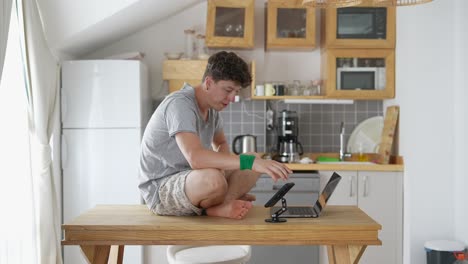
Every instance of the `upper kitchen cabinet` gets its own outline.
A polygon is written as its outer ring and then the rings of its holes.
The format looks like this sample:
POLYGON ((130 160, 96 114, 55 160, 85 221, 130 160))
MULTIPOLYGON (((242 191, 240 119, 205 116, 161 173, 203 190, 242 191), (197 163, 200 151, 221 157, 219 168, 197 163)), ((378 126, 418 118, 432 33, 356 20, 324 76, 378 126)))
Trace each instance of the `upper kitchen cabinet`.
MULTIPOLYGON (((208 60, 165 60, 163 63, 163 71, 162 69, 163 80, 168 81, 169 93, 176 91, 182 88, 185 83, 195 86, 203 82, 203 75, 205 71, 208 60)), ((252 81, 251 86, 255 88, 255 61, 252 60, 249 65, 250 71, 252 77, 252 81)))
POLYGON ((208 5, 206 31, 206 46, 213 48, 254 48, 254 0, 208 0, 208 5))
POLYGON ((322 25, 322 47, 327 48, 395 48, 396 28, 396 12, 395 7, 380 7, 360 5, 358 6, 339 8, 329 8, 321 11, 322 25))
POLYGON ((330 98, 357 99, 365 100, 394 98, 395 94, 395 53, 393 49, 326 49, 322 55, 322 77, 326 90, 326 96, 330 98))
POLYGON ((165 60, 163 63, 163 80, 168 81, 169 93, 171 93, 180 89, 183 87, 184 83, 187 83, 193 86, 200 84, 207 64, 207 60, 165 60))
POLYGON ((277 49, 286 49, 290 50, 295 49, 313 49, 315 46, 315 9, 310 7, 302 7, 302 0, 269 0, 267 3, 267 21, 266 44, 266 50, 277 49))

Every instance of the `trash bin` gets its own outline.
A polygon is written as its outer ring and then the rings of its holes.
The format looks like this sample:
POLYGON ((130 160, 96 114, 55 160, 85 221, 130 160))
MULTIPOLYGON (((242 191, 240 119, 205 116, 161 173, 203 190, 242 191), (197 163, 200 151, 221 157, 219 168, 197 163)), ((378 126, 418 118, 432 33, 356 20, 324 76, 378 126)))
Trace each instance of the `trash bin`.
POLYGON ((457 259, 455 254, 464 253, 465 249, 465 245, 457 241, 441 240, 432 240, 434 241, 429 241, 425 243, 424 248, 425 246, 427 260, 427 264, 453 264, 457 259))

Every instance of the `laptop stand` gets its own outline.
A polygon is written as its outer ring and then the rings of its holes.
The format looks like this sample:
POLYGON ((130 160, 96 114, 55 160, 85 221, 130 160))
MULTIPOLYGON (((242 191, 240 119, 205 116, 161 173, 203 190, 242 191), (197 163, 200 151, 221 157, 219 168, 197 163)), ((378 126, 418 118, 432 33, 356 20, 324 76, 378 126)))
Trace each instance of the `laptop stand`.
POLYGON ((271 215, 271 219, 265 219, 265 222, 274 223, 279 223, 286 222, 287 220, 283 218, 279 218, 280 215, 284 213, 287 209, 287 205, 285 197, 281 198, 282 206, 281 208, 271 215))

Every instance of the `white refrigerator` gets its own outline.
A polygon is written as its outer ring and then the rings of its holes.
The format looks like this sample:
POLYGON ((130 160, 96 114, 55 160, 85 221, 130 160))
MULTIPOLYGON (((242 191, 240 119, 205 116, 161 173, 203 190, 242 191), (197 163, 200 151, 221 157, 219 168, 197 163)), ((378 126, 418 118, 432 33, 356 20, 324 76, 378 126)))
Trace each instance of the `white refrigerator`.
MULTIPOLYGON (((139 159, 141 138, 152 111, 150 92, 148 86, 148 78, 147 69, 142 62, 133 60, 81 60, 81 61, 65 61, 62 66, 61 101, 62 115, 62 164, 63 186, 63 221, 67 222, 87 210, 99 204, 142 204, 138 187, 139 159)), ((64 251, 64 264, 85 264, 86 262, 78 246, 65 246, 64 251)), ((142 263, 142 246, 126 246, 124 257, 124 263, 142 263)))

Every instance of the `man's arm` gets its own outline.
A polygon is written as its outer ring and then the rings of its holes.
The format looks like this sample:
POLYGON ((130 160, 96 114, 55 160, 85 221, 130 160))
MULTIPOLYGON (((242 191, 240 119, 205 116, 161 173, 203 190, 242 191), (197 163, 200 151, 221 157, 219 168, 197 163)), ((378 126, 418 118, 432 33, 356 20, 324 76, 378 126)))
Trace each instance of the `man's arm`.
POLYGON ((214 136, 212 145, 214 150, 215 150, 218 152, 230 153, 229 145, 227 142, 225 135, 223 131, 217 131, 214 136))
MULTIPOLYGON (((176 141, 182 153, 189 163, 193 170, 194 169, 215 168, 227 170, 234 170, 240 168, 240 163, 239 156, 230 154, 225 139, 223 144, 218 141, 219 146, 224 149, 220 152, 216 152, 212 150, 205 149, 201 143, 199 138, 196 134, 189 132, 180 132, 175 135, 176 141), (222 144, 226 145, 224 148, 222 144)), ((274 180, 283 179, 287 179, 289 174, 293 172, 283 164, 275 161, 256 158, 253 165, 252 170, 270 175, 274 180)))
POLYGON ((215 168, 229 170, 239 169, 239 159, 237 156, 231 155, 227 152, 217 152, 210 150, 204 148, 199 138, 196 134, 189 132, 181 132, 176 134, 175 138, 178 145, 182 153, 189 163, 192 169, 215 168))

